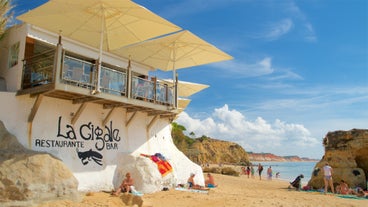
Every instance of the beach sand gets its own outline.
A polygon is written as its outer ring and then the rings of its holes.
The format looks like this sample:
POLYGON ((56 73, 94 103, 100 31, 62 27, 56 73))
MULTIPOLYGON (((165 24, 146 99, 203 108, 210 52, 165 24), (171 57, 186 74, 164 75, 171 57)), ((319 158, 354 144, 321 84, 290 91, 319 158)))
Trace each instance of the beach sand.
POLYGON ((268 206, 286 207, 299 206, 322 207, 326 206, 357 207, 368 206, 368 199, 362 200, 343 198, 330 194, 325 195, 318 192, 308 192, 292 190, 288 189, 288 181, 278 180, 274 179, 271 181, 263 177, 261 181, 257 178, 248 178, 244 175, 237 177, 217 174, 213 174, 215 180, 218 184, 218 188, 210 189, 209 194, 205 193, 180 191, 172 189, 151 194, 146 194, 140 197, 131 195, 112 196, 108 193, 100 192, 87 193, 81 202, 74 202, 66 200, 53 201, 39 205, 39 207, 106 207, 129 206, 158 207, 235 207, 255 206, 253 207, 268 206))

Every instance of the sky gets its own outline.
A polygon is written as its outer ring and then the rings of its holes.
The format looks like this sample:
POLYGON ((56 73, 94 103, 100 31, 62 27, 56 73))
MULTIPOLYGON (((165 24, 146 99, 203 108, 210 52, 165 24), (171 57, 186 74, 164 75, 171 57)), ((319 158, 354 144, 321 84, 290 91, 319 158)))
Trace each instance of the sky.
MULTIPOLYGON (((193 132, 197 138, 203 135, 217 139, 231 141, 239 144, 248 152, 271 153, 283 156, 292 155, 320 159, 325 152, 321 141, 329 131, 348 130, 355 128, 368 129, 368 1, 364 0, 185 0, 134 0, 139 4, 184 29, 188 30, 232 56, 233 60, 177 70, 180 80, 210 85, 210 87, 189 97, 192 101, 176 121, 185 127, 187 134, 193 132)), ((45 0, 13 0, 16 6, 14 13, 18 15, 47 1, 45 0)), ((171 78, 173 73, 157 72, 158 78, 171 78)))

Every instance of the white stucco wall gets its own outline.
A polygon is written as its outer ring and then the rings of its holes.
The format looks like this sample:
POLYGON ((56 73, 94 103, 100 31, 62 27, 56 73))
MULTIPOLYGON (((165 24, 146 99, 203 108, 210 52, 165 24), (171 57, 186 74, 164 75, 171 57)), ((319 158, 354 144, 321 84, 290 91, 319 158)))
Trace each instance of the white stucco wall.
MULTIPOLYGON (((79 182, 79 190, 85 191, 92 190, 110 190, 119 184, 121 175, 125 168, 117 164, 122 163, 126 165, 123 159, 124 155, 139 157, 141 153, 146 154, 162 153, 173 167, 173 177, 171 185, 175 185, 179 183, 185 183, 191 172, 202 175, 201 167, 192 162, 181 152, 175 146, 171 137, 171 126, 168 119, 158 119, 147 133, 146 127, 153 117, 138 112, 130 124, 126 127, 126 121, 132 114, 127 114, 124 108, 117 108, 106 125, 102 126, 103 119, 107 116, 108 110, 97 104, 89 103, 76 123, 71 125, 72 114, 78 110, 79 105, 66 100, 44 97, 30 128, 27 122, 29 113, 36 99, 25 95, 16 97, 14 93, 0 92, 0 98, 2 102, 0 109, 0 118, 10 132, 16 136, 23 145, 36 151, 42 151, 50 153, 61 159, 75 175, 79 182), (112 130, 115 138, 110 141, 107 134, 112 130), (103 132, 103 140, 97 137, 98 132, 103 132), (95 137, 86 138, 92 133, 95 137), (75 146, 70 146, 72 143, 79 143, 75 146), (81 158, 78 153, 81 153, 81 158)), ((163 186, 160 182, 161 176, 151 179, 145 179, 143 173, 134 177, 139 184, 137 188, 147 193, 159 190, 163 186), (145 188, 144 182, 153 182, 147 185, 151 188, 145 188)), ((196 176, 196 182, 203 185, 205 179, 201 176, 196 176)), ((157 170, 156 165, 150 165, 143 168, 148 167, 149 171, 157 170)), ((133 164, 131 169, 140 167, 133 164)))
POLYGON ((7 88, 8 91, 14 92, 20 89, 22 76, 23 64, 25 45, 27 27, 23 25, 18 25, 7 31, 4 37, 0 43, 0 76, 6 80, 7 88), (9 59, 9 51, 12 45, 17 44, 15 43, 19 42, 19 49, 18 64, 14 65, 13 67, 9 67, 8 63, 9 59))
MULTIPOLYGON (((25 24, 11 28, 7 37, 0 42, 0 75, 6 79, 8 92, 0 92, 1 105, 0 110, 0 118, 9 132, 16 136, 23 146, 36 151, 48 152, 61 159, 75 175, 79 182, 79 189, 84 191, 93 190, 110 190, 121 182, 120 174, 124 173, 125 165, 129 165, 124 159, 141 161, 139 153, 148 154, 160 153, 167 157, 174 170, 172 175, 171 184, 185 183, 191 173, 202 174, 201 167, 192 162, 174 146, 171 136, 170 123, 168 119, 158 119, 152 126, 149 131, 145 130, 153 117, 141 112, 137 114, 127 127, 126 122, 131 115, 126 113, 125 108, 117 108, 104 127, 102 123, 109 111, 100 105, 89 103, 75 124, 71 124, 72 117, 77 111, 80 105, 74 104, 70 101, 45 97, 43 98, 32 124, 28 123, 28 117, 37 98, 27 95, 15 96, 16 91, 20 89, 22 74, 22 61, 24 57, 26 35, 56 46, 59 36, 25 24), (18 65, 11 68, 7 67, 9 47, 19 40, 20 44, 18 65), (103 138, 93 137, 87 139, 88 133, 103 132, 103 138), (116 137, 110 141, 107 135, 111 129, 116 137)), ((151 164, 147 160, 137 165, 132 164, 130 168, 142 168, 140 175, 136 175, 137 184, 143 192, 150 192, 161 189, 163 178, 154 173, 149 175, 155 178, 146 179, 143 173, 157 170, 156 166, 151 164)), ((85 45, 79 44, 63 37, 62 44, 65 49, 97 59, 98 51, 85 45)), ((103 53, 103 61, 126 68, 127 61, 110 54, 103 53)), ((132 71, 147 75, 149 71, 147 67, 133 62, 132 71)), ((196 182, 203 185, 204 181, 203 176, 196 176, 196 182)))

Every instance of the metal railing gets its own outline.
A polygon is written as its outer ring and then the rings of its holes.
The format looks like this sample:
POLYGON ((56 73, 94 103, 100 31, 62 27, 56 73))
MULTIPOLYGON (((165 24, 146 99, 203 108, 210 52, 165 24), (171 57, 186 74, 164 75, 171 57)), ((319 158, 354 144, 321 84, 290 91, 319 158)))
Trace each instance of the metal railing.
POLYGON ((62 67, 62 79, 65 83, 78 86, 81 87, 92 89, 94 88, 95 72, 94 74, 95 69, 94 64, 93 64, 89 62, 72 57, 68 56, 64 56, 64 61, 62 67))
POLYGON ((106 67, 102 67, 101 72, 100 84, 100 88, 102 92, 108 93, 116 95, 120 95, 122 96, 126 94, 126 73, 119 71, 106 67))
MULTIPOLYGON (((166 105, 173 105, 173 87, 170 87, 166 84, 157 81, 141 78, 133 75, 131 83, 131 97, 135 99, 166 105)), ((64 59, 62 71, 62 81, 67 84, 71 84, 79 87, 90 88, 91 90, 95 89, 96 83, 95 81, 97 76, 96 69, 97 68, 95 64, 69 56, 65 56, 64 59)), ((101 92, 121 96, 127 96, 127 73, 104 66, 101 67, 100 84, 100 88, 101 92)))
POLYGON ((53 82, 54 72, 53 67, 54 69, 54 62, 55 50, 50 50, 33 56, 28 58, 23 61, 23 68, 22 87, 23 89, 32 88, 37 86, 46 84, 51 83, 53 82))
MULTIPOLYGON (((66 84, 89 89, 95 91, 97 83, 97 67, 94 63, 68 55, 64 55, 61 70, 60 82, 66 84)), ((24 89, 41 85, 53 82, 54 72, 55 72, 54 63, 55 50, 53 49, 24 60, 24 69, 22 87, 24 89)), ((131 76, 131 98, 154 103, 171 106, 173 105, 173 87, 159 81, 155 77, 150 80, 136 76, 131 76)), ((125 69, 118 70, 103 66, 101 67, 100 82, 100 90, 102 93, 106 93, 114 95, 128 97, 127 88, 127 75, 124 71, 125 69)))

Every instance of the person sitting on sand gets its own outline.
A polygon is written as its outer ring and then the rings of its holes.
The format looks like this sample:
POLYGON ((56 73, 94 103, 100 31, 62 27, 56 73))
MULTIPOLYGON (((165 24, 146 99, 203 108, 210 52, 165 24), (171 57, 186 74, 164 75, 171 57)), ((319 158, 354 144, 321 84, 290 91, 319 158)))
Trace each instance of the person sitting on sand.
POLYGON ((301 179, 305 177, 304 176, 303 174, 299 174, 301 175, 297 176, 293 182, 290 182, 290 184, 288 188, 291 189, 293 187, 297 189, 295 190, 300 190, 301 186, 301 179))
POLYGON ((336 186, 336 192, 339 194, 347 195, 348 194, 353 194, 353 190, 349 188, 347 183, 343 180, 341 180, 340 184, 336 186))
POLYGON ((207 175, 207 179, 205 181, 205 186, 211 188, 217 187, 216 183, 215 185, 214 176, 213 178, 212 174, 208 173, 207 175))
POLYGON ((134 182, 133 178, 131 178, 131 176, 129 172, 127 174, 126 172, 126 177, 122 182, 117 191, 112 194, 115 195, 119 195, 120 193, 121 192, 125 192, 123 193, 127 192, 131 193, 134 182))
POLYGON ((368 196, 368 194, 364 192, 364 191, 361 187, 357 187, 355 192, 354 190, 353 193, 353 194, 359 197, 363 197, 367 198, 368 196))
POLYGON ((195 174, 193 173, 191 173, 189 178, 188 178, 187 182, 189 186, 188 188, 191 189, 197 189, 204 190, 208 190, 208 188, 205 188, 197 184, 195 184, 194 180, 195 174))

